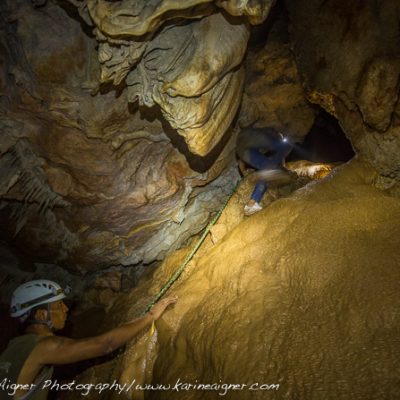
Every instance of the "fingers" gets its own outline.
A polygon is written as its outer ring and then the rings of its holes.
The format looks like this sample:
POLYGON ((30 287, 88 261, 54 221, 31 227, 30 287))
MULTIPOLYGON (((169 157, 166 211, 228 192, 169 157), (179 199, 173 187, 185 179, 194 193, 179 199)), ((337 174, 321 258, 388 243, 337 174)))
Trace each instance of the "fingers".
POLYGON ((172 304, 176 302, 178 298, 177 296, 172 296, 168 297, 160 301, 160 303, 162 302, 167 305, 172 304))
POLYGON ((152 315, 154 319, 158 319, 168 306, 177 302, 177 296, 170 296, 159 301, 155 304, 150 312, 150 315, 152 315))
POLYGON ((159 301, 156 305, 159 305, 159 307, 166 308, 171 304, 172 304, 176 303, 177 299, 177 296, 172 296, 165 298, 159 301))

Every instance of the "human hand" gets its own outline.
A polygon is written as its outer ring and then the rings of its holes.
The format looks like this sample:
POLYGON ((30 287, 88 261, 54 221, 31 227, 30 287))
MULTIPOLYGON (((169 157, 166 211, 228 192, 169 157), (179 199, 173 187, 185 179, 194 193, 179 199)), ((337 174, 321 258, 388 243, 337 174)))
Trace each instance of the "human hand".
POLYGON ((157 320, 164 312, 167 307, 171 304, 174 304, 177 300, 177 296, 170 296, 161 300, 154 305, 149 313, 153 320, 157 320))

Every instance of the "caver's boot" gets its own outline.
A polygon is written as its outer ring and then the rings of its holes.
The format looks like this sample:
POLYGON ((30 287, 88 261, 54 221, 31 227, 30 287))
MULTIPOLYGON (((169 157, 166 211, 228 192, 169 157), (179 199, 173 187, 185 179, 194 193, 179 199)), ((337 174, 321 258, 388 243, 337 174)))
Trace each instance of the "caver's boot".
POLYGON ((247 216, 249 216, 261 210, 263 208, 259 203, 255 202, 253 204, 249 205, 250 204, 245 205, 244 210, 244 214, 247 216))

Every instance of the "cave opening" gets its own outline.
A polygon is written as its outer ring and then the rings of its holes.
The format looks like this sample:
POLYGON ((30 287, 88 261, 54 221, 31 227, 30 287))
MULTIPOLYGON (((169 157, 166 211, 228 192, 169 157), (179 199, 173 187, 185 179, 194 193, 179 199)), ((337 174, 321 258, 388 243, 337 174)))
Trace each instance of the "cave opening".
POLYGON ((312 126, 309 132, 302 143, 296 144, 293 150, 287 158, 287 161, 307 160, 312 162, 325 163, 346 162, 353 158, 355 154, 350 141, 349 141, 336 118, 322 109, 316 117, 312 126))

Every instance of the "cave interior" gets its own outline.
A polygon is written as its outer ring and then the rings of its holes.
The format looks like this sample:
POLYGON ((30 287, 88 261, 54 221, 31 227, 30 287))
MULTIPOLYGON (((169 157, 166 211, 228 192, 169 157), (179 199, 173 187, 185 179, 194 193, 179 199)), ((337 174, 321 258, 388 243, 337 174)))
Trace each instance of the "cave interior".
MULTIPOLYGON (((156 323, 156 334, 144 331, 121 348, 105 356, 57 367, 52 378, 62 382, 101 383, 114 381, 165 384, 178 382, 234 382, 249 386, 255 382, 277 384, 278 389, 228 391, 231 399, 399 399, 400 333, 400 227, 400 5, 397 1, 291 0, 218 1, 118 0, 4 0, 0 6, 0 319, 1 331, 0 354, 12 338, 23 333, 19 322, 8 314, 11 296, 16 287, 29 280, 50 279, 73 289, 65 301, 70 311, 66 326, 56 334, 77 339, 95 336, 143 314, 147 306, 182 265, 184 269, 167 291, 179 299, 156 323), (285 134, 294 145, 284 164, 291 177, 271 182, 256 214, 246 217, 243 210, 253 190, 257 172, 242 172, 235 145, 240 131, 250 127, 271 129, 285 134)), ((213 399, 222 387, 207 392, 193 389, 185 391, 165 391, 166 399, 213 399)), ((131 390, 132 399, 159 399, 157 390, 131 390)), ((64 393, 62 399, 80 398, 78 390, 64 393)), ((115 399, 117 395, 108 389, 101 398, 115 399)), ((56 390, 48 398, 60 399, 56 390)), ((94 389, 87 397, 98 398, 94 389)))

